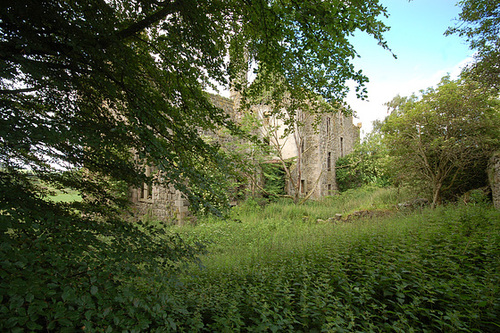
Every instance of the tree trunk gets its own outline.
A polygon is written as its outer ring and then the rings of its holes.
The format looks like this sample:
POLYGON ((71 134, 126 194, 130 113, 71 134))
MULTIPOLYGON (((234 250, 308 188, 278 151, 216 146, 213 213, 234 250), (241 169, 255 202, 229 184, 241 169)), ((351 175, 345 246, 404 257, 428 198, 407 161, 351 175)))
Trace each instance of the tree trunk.
POLYGON ((440 201, 440 193, 441 191, 442 183, 440 180, 434 187, 433 199, 431 207, 434 209, 440 201))

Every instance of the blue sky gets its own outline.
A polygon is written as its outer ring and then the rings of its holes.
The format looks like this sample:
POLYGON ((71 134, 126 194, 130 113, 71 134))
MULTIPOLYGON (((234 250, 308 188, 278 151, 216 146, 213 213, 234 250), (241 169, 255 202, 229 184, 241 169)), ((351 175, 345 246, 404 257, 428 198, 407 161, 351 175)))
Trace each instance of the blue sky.
POLYGON ((376 119, 384 119, 387 114, 387 109, 383 104, 389 101, 398 94, 406 96, 425 88, 436 85, 445 74, 450 73, 453 77, 459 74, 461 68, 470 60, 474 52, 470 50, 464 40, 455 35, 449 36, 443 36, 448 26, 454 26, 461 10, 453 0, 380 0, 391 16, 383 21, 392 28, 385 34, 385 38, 393 52, 398 56, 395 60, 390 52, 381 48, 374 39, 360 33, 356 34, 353 43, 361 58, 354 59, 355 66, 368 76, 371 81, 367 84, 368 92, 368 101, 361 101, 356 99, 354 94, 350 94, 347 101, 356 112, 357 116, 356 122, 361 122, 363 135, 371 131, 371 122, 376 119))

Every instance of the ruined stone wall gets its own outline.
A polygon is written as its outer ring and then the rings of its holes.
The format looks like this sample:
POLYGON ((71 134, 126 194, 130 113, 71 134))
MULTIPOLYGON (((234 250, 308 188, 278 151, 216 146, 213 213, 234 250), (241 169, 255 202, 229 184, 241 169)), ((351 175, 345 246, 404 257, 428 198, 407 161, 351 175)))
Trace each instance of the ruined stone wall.
POLYGON ((312 191, 311 198, 316 198, 320 184, 319 182, 325 170, 321 164, 322 147, 321 146, 321 137, 314 125, 314 115, 302 115, 302 121, 304 122, 304 126, 299 129, 301 143, 300 144, 301 157, 300 162, 297 166, 300 170, 301 196, 306 196, 312 191))
POLYGON ((353 151, 355 144, 359 142, 360 132, 360 125, 354 125, 353 120, 351 116, 346 116, 340 113, 331 113, 322 116, 320 121, 317 127, 313 126, 314 119, 308 120, 303 130, 303 136, 304 140, 303 149, 303 155, 301 168, 302 172, 302 177, 301 181, 305 187, 303 193, 305 195, 312 191, 311 198, 316 199, 328 195, 334 194, 338 189, 336 181, 335 166, 337 159, 353 151))
POLYGON ((494 207, 497 209, 500 209, 500 152, 495 153, 489 161, 488 173, 489 181, 492 193, 494 207))
MULTIPOLYGON (((338 189, 335 176, 335 164, 338 158, 352 152, 355 144, 359 141, 360 126, 354 126, 352 117, 337 113, 324 114, 318 123, 315 115, 304 114, 302 120, 305 126, 299 128, 299 134, 282 140, 288 154, 302 155, 299 162, 292 169, 294 181, 299 181, 301 194, 303 197, 311 193, 310 198, 315 199, 328 195, 334 194, 338 189)), ((130 190, 130 198, 134 205, 136 215, 162 221, 176 221, 181 224, 189 215, 189 204, 180 191, 174 189, 172 185, 160 186, 149 186, 145 185, 141 188, 130 190)), ((236 122, 241 119, 241 114, 234 109, 234 101, 217 95, 210 95, 209 99, 213 105, 222 109, 236 122)), ((201 133, 215 138, 220 144, 230 146, 235 139, 222 133, 206 132, 201 133)), ((287 187, 289 194, 293 194, 294 188, 289 183, 287 187)), ((267 110, 263 106, 261 111, 267 110)))
MULTIPOLYGON (((352 152, 355 145, 360 141, 360 130, 361 124, 354 125, 352 116, 346 116, 340 113, 332 115, 334 116, 331 118, 332 128, 328 134, 324 125, 322 133, 322 139, 325 143, 325 147, 328 147, 328 151, 331 152, 331 165, 332 163, 331 173, 326 174, 322 182, 322 191, 321 196, 330 195, 339 190, 336 181, 336 177, 335 166, 338 159, 352 152), (329 185, 331 185, 331 189, 327 190, 329 185)), ((325 156, 323 160, 327 160, 329 156, 325 156)), ((329 152, 325 151, 325 155, 329 152)))
MULTIPOLYGON (((140 189, 132 188, 129 192, 129 198, 133 205, 133 209, 134 213, 137 218, 144 218, 161 221, 183 224, 191 215, 189 211, 189 202, 184 197, 182 193, 169 184, 161 185, 153 185, 143 184, 140 189)), ((210 102, 216 107, 220 108, 230 115, 234 117, 233 108, 233 101, 227 98, 212 94, 208 96, 210 102)), ((214 137, 222 143, 231 139, 219 133, 209 132, 201 132, 201 128, 199 133, 214 137)), ((147 167, 145 172, 148 177, 151 173, 151 168, 147 167)))
POLYGON ((138 189, 131 189, 129 193, 130 200, 133 204, 133 210, 135 215, 140 218, 143 217, 148 219, 166 222, 173 222, 178 223, 184 221, 189 215, 189 203, 183 196, 181 192, 177 190, 171 185, 162 186, 158 185, 149 186, 145 185, 138 189))

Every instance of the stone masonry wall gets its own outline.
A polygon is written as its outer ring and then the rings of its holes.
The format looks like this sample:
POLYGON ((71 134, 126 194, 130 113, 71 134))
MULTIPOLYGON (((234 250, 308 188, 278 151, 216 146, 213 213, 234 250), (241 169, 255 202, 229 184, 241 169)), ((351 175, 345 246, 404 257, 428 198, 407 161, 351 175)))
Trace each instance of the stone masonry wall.
POLYGON ((189 215, 189 203, 183 196, 181 192, 177 190, 172 186, 161 186, 155 185, 149 188, 146 186, 139 189, 131 189, 130 194, 130 199, 134 206, 134 212, 137 217, 144 217, 148 219, 156 220, 166 222, 175 222, 179 223, 186 219, 189 215))
POLYGON ((494 207, 497 209, 500 209, 500 152, 495 153, 490 160, 488 171, 489 181, 492 193, 494 207))
POLYGON ((352 116, 346 116, 340 113, 331 113, 322 116, 320 123, 316 128, 312 125, 313 120, 308 121, 303 130, 304 143, 303 147, 304 151, 302 161, 302 181, 305 187, 304 195, 312 191, 311 198, 319 198, 328 195, 334 194, 338 189, 336 181, 335 166, 337 159, 353 151, 355 144, 359 141, 360 133, 360 125, 354 126, 352 116))

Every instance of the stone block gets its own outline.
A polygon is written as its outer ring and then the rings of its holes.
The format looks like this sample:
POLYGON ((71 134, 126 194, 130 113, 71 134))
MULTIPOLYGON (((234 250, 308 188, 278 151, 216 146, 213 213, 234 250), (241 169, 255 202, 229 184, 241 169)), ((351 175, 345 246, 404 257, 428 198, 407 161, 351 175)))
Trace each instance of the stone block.
POLYGON ((189 206, 189 202, 186 200, 177 200, 176 199, 175 204, 176 207, 189 206))
POLYGON ((180 213, 185 213, 189 212, 189 207, 187 206, 179 206, 178 208, 177 206, 177 211, 180 213))

